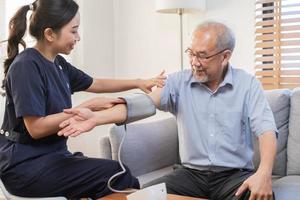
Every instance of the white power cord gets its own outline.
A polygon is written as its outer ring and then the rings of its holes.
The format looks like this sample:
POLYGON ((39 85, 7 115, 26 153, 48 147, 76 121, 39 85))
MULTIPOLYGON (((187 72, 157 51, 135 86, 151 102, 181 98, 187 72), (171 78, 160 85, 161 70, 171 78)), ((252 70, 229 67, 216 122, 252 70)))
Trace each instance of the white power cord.
POLYGON ((113 180, 114 179, 119 176, 125 173, 126 173, 126 169, 123 164, 121 160, 121 151, 123 143, 125 139, 127 132, 127 128, 125 123, 124 127, 125 129, 124 136, 123 134, 122 139, 119 146, 118 153, 118 161, 122 169, 123 170, 113 175, 108 181, 107 185, 110 190, 116 193, 132 193, 138 191, 137 189, 131 189, 121 190, 117 190, 112 188, 111 183, 113 180))

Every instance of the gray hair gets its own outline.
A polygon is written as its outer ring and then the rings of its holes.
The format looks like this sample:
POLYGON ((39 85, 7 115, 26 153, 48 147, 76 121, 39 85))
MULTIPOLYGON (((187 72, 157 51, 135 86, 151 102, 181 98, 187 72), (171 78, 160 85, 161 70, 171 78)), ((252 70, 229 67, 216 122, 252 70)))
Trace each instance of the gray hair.
POLYGON ((204 31, 208 30, 212 30, 216 31, 217 36, 216 47, 219 50, 229 49, 229 50, 233 51, 235 46, 235 36, 232 30, 227 26, 226 25, 219 22, 213 21, 206 21, 206 22, 199 24, 194 31, 193 34, 193 36, 196 32, 204 30, 204 31))

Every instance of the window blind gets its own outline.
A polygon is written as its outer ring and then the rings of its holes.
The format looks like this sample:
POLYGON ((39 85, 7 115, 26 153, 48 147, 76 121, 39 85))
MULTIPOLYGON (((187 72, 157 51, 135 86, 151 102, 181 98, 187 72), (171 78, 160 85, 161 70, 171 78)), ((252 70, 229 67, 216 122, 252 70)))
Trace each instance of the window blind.
POLYGON ((255 14, 256 12, 255 25, 255 74, 262 84, 264 89, 291 88, 300 87, 300 0, 256 0, 256 7, 255 14))

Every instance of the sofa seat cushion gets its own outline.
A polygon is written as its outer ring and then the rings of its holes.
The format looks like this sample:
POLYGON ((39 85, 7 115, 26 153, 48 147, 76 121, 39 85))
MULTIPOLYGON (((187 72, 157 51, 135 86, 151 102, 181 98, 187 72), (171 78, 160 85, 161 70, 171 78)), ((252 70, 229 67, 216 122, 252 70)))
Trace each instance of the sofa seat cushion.
MULTIPOLYGON (((126 137, 123 144, 121 152, 121 159, 125 165, 129 168, 134 176, 139 176, 158 169, 168 166, 172 165, 179 162, 178 147, 178 141, 176 121, 173 117, 169 118, 160 120, 146 123, 133 123, 127 125, 127 132, 126 137)), ((111 147, 112 159, 117 161, 119 147, 120 143, 125 132, 124 126, 113 126, 110 131, 109 136, 111 147)))
POLYGON ((143 175, 137 177, 139 181, 141 186, 145 185, 144 184, 149 182, 153 180, 163 176, 173 171, 173 166, 167 166, 169 167, 162 168, 158 170, 153 171, 143 175))
POLYGON ((283 176, 276 175, 272 175, 272 182, 274 182, 279 179, 283 177, 283 176))
POLYGON ((286 176, 274 181, 273 186, 273 190, 275 194, 275 199, 278 200, 293 200, 300 199, 300 176, 286 176))

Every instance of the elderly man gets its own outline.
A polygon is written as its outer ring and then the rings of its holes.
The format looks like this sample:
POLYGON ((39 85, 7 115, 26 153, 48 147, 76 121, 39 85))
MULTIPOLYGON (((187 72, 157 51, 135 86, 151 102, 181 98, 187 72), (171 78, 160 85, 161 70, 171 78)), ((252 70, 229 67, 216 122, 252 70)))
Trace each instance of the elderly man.
MULTIPOLYGON (((164 87, 156 89, 150 95, 157 108, 173 113, 176 117, 178 125, 179 143, 181 165, 176 166, 172 172, 146 185, 147 186, 163 182, 166 183, 168 193, 221 200, 233 199, 268 200, 273 198, 271 177, 273 164, 276 151, 276 128, 272 112, 267 102, 260 84, 256 78, 240 69, 233 68, 229 63, 235 44, 235 39, 231 30, 223 24, 216 22, 206 22, 195 29, 190 46, 186 51, 190 59, 191 69, 182 71, 169 75, 164 87), (254 173, 252 160, 253 154, 252 134, 258 137, 259 142, 261 161, 258 169, 254 173)), ((59 132, 60 135, 74 136, 91 129, 97 125, 115 122, 123 122, 126 118, 126 105, 118 105, 110 109, 94 113, 89 110, 70 109, 66 112, 77 114, 77 117, 64 122, 61 126, 66 128, 59 132)))

